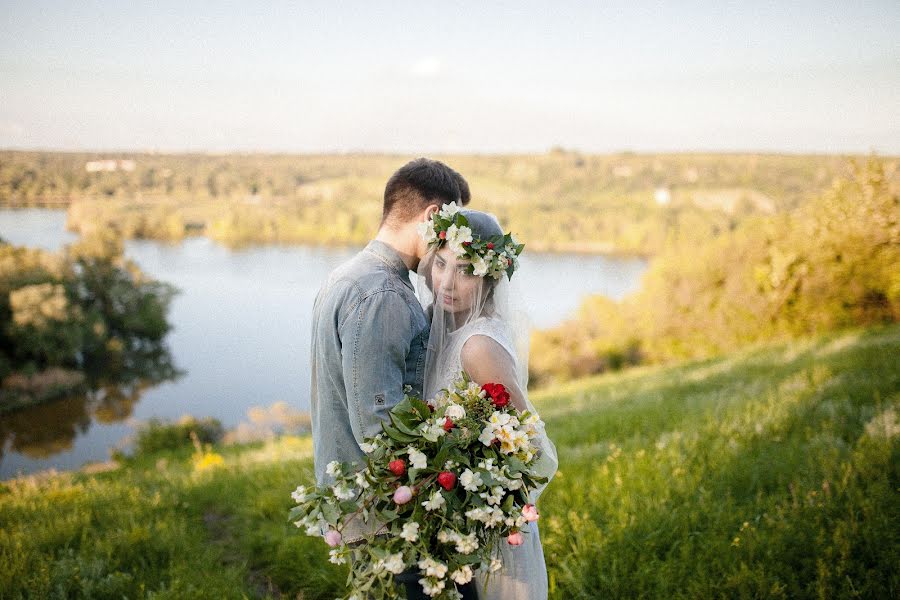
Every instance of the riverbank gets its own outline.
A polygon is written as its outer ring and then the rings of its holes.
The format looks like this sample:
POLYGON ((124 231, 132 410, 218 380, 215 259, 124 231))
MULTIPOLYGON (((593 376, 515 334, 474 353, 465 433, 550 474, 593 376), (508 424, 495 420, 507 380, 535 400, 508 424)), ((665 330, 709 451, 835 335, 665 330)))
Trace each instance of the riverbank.
MULTIPOLYGON (((553 598, 710 597, 891 597, 897 593, 900 579, 893 568, 900 558, 900 505, 896 498, 900 445, 900 326, 876 330, 854 331, 752 349, 717 359, 663 367, 644 367, 567 384, 534 395, 560 454, 560 472, 541 499, 541 527, 553 598)), ((287 522, 291 489, 312 479, 311 442, 308 437, 285 437, 265 443, 163 451, 106 472, 36 475, 0 483, 0 588, 10 597, 115 597, 206 598, 277 597, 332 598, 342 593, 345 571, 328 563, 325 544, 306 536, 287 522)))
MULTIPOLYGON (((255 244, 359 245, 371 238, 380 222, 384 184, 393 172, 413 156, 379 155, 322 155, 82 153, 0 151, 0 206, 68 205, 70 230, 84 233, 97 228, 116 227, 129 239, 179 240, 192 235, 203 235, 233 247, 255 244)), ((493 213, 533 251, 573 252, 652 257, 663 248, 668 238, 682 230, 720 232, 750 217, 787 211, 826 190, 834 178, 849 174, 854 156, 731 154, 586 154, 559 149, 542 155, 456 155, 438 156, 466 176, 472 191, 472 206, 493 213)))

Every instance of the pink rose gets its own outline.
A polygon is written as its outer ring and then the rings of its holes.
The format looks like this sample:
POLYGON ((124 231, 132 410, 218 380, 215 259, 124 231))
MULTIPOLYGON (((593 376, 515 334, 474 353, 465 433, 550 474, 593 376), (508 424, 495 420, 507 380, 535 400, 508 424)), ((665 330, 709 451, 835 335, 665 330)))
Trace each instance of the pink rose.
POLYGON ((523 545, 524 541, 523 535, 518 531, 508 534, 507 541, 510 545, 515 546, 523 545))
POLYGON ((331 547, 336 547, 341 543, 342 539, 342 535, 338 531, 334 530, 329 530, 324 536, 325 542, 331 547))
POLYGON ((539 515, 535 505, 531 504, 526 504, 522 509, 522 514, 526 520, 526 521, 531 522, 537 521, 539 519, 539 515))
POLYGON ((412 498, 412 490, 407 486, 399 486, 393 495, 393 499, 396 504, 401 505, 408 503, 412 498))

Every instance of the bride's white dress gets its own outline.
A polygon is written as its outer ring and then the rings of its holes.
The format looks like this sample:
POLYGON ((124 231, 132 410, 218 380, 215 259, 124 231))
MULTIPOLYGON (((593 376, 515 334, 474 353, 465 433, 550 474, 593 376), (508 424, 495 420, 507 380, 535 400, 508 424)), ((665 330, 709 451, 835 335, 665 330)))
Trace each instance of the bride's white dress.
MULTIPOLYGON (((545 562, 536 521, 523 528, 525 542, 517 547, 511 546, 503 540, 500 544, 503 568, 491 574, 479 573, 476 578, 480 600, 546 600, 548 593, 548 582, 545 562)), ((504 324, 496 319, 481 316, 448 335, 447 348, 441 354, 442 364, 436 365, 439 376, 432 389, 426 390, 426 397, 433 397, 438 390, 450 387, 463 369, 461 355, 462 349, 468 339, 475 335, 484 335, 494 340, 507 350, 512 358, 516 356, 504 324)))

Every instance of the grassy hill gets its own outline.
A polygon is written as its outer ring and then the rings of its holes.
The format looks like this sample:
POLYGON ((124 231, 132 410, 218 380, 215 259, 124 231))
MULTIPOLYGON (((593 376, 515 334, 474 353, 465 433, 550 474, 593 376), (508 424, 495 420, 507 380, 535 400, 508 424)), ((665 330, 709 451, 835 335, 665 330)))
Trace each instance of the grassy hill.
MULTIPOLYGON (((542 498, 541 530, 549 568, 552 598, 792 598, 897 597, 900 592, 900 369, 900 326, 848 332, 748 350, 722 358, 665 367, 643 368, 581 381, 541 392, 536 398, 559 450, 561 470, 542 498)), ((331 598, 341 593, 345 573, 327 562, 324 543, 306 537, 285 521, 293 487, 312 478, 309 438, 283 438, 268 444, 217 448, 194 456, 187 450, 146 457, 107 472, 35 476, 0 484, 0 597, 101 598, 111 597, 198 598, 284 597, 331 598)))

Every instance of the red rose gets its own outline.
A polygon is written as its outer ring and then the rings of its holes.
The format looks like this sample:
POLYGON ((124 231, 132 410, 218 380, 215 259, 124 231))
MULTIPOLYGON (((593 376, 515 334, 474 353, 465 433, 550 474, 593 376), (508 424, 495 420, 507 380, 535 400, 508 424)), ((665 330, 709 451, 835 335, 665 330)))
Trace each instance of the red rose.
POLYGON ((488 242, 487 244, 487 248, 492 250, 493 248, 494 250, 494 244, 492 242, 488 242))
POLYGON ((437 480, 439 484, 447 491, 451 490, 455 486, 457 477, 454 473, 447 471, 443 471, 437 476, 437 480))
POLYGON ((448 417, 447 417, 443 425, 443 429, 447 432, 449 432, 454 426, 454 424, 452 420, 448 417))
POLYGON ((399 477, 403 475, 406 471, 406 464, 404 460, 400 459, 397 459, 390 462, 388 466, 389 470, 395 475, 399 477))
POLYGON ((446 238, 446 231, 441 231, 439 234, 439 238, 443 240, 447 239, 446 238))
POLYGON ((482 386, 483 389, 491 399, 493 405, 498 408, 502 408, 508 405, 510 400, 509 392, 506 389, 502 384, 492 383, 487 383, 482 386))

